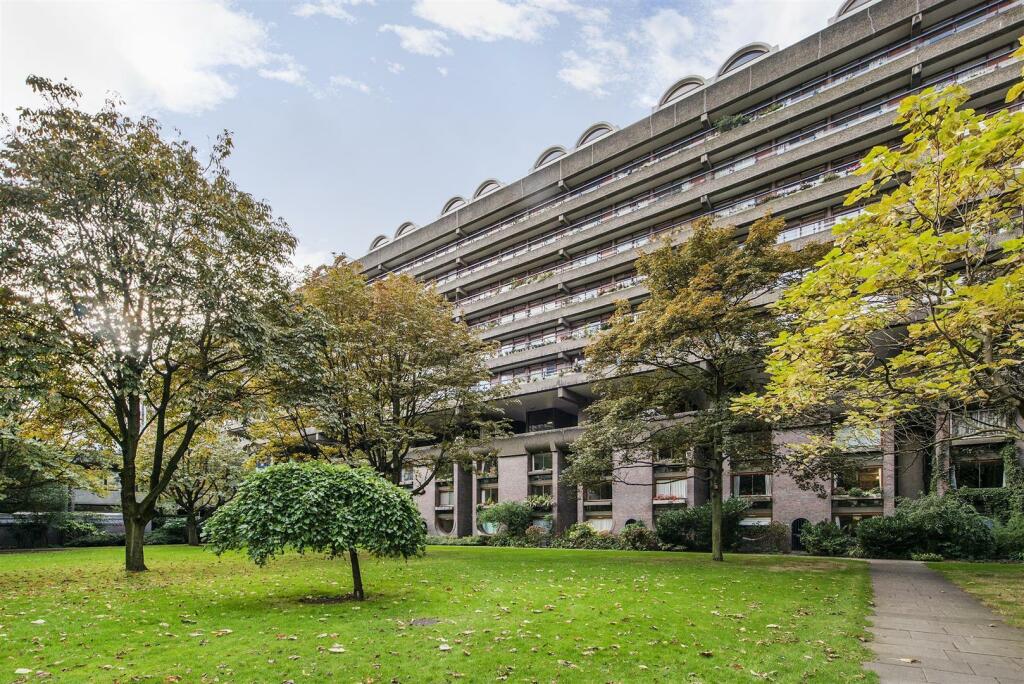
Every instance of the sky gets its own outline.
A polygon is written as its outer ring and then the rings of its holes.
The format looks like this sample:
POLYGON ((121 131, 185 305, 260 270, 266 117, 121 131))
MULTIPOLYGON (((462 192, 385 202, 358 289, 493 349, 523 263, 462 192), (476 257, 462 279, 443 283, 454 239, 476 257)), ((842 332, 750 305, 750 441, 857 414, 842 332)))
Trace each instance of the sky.
POLYGON ((597 120, 625 126, 649 114, 666 88, 685 75, 711 76, 735 49, 754 40, 785 47, 825 26, 841 0, 685 0, 646 2, 636 0, 309 0, 249 2, 222 0, 41 1, 0 0, 0 112, 10 117, 34 100, 23 81, 30 73, 69 81, 84 92, 83 106, 93 110, 115 93, 131 114, 149 114, 205 150, 222 130, 231 130, 236 148, 228 166, 241 188, 270 203, 300 240, 294 261, 301 266, 326 262, 337 252, 360 258, 376 234, 391 235, 402 222, 430 223, 452 195, 470 196, 483 179, 513 182, 527 173, 542 150, 554 144, 571 148, 582 131, 597 120))

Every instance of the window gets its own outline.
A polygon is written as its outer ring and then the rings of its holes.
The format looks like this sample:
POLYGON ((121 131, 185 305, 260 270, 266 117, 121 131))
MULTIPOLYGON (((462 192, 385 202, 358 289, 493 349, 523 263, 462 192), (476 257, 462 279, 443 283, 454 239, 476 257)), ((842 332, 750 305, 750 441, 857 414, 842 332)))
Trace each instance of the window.
POLYGON ((410 465, 405 465, 407 466, 403 466, 401 473, 401 484, 406 485, 412 485, 414 481, 414 467, 410 465))
POLYGON ((770 479, 768 475, 764 473, 748 473, 734 476, 733 481, 735 494, 741 496, 766 496, 770 494, 770 479))
POLYGON ((549 452, 545 453, 532 454, 530 457, 530 471, 552 471, 552 454, 549 452))
POLYGON ((601 532, 610 532, 613 528, 613 521, 611 517, 589 517, 584 521, 596 531, 601 532))
POLYGON ((996 488, 1004 486, 1004 462, 1000 460, 958 460, 955 465, 955 483, 958 488, 968 487, 973 488, 996 488))
POLYGON ((682 479, 660 479, 655 481, 655 487, 654 498, 657 500, 678 500, 686 498, 686 480, 682 479))
POLYGON ((553 494, 553 489, 552 485, 549 481, 548 483, 530 483, 528 492, 529 496, 546 496, 551 497, 553 494))
POLYGON ((438 507, 454 507, 454 491, 451 489, 442 489, 438 491, 438 507))
POLYGON ((837 489, 836 493, 841 494, 845 493, 849 490, 860 490, 867 492, 874 490, 880 490, 881 484, 881 466, 874 465, 857 468, 852 468, 840 474, 837 478, 837 489))
POLYGON ((840 426, 834 430, 834 441, 837 448, 843 451, 850 451, 877 450, 881 449, 881 429, 877 427, 847 426, 840 426))
POLYGON ((491 487, 483 487, 478 490, 478 503, 482 505, 490 505, 498 502, 498 488, 493 486, 491 487))
POLYGON ((611 481, 585 487, 584 496, 584 501, 606 501, 612 499, 612 484, 611 481))

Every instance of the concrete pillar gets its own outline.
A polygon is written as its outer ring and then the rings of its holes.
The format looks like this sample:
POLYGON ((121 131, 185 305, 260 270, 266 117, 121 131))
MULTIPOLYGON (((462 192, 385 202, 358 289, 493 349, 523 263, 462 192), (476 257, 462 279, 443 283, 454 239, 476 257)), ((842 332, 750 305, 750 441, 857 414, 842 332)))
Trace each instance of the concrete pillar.
POLYGON ((553 505, 554 522, 553 533, 560 533, 579 520, 577 496, 578 488, 574 486, 562 484, 562 474, 567 467, 566 456, 561 449, 553 448, 552 462, 553 468, 552 476, 554 507, 553 505))
POLYGON ((474 500, 473 473, 471 468, 457 463, 454 467, 454 482, 455 508, 453 512, 455 524, 453 535, 461 537, 473 535, 473 518, 474 500))

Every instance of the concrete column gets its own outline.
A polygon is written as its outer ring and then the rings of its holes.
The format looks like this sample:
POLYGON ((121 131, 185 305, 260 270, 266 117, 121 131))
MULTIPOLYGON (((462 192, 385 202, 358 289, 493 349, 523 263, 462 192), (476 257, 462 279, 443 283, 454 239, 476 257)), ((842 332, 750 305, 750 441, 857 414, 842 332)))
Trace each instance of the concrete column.
POLYGON ((560 533, 579 520, 578 503, 578 488, 575 486, 563 484, 561 480, 563 471, 567 468, 566 456, 562 450, 554 446, 552 459, 553 463, 552 485, 554 504, 553 508, 554 520, 553 533, 560 533))
POLYGON ((519 455, 502 457, 498 459, 498 498, 500 502, 509 501, 524 501, 528 494, 528 455, 519 455))
POLYGON ((883 500, 883 515, 892 515, 895 510, 896 484, 895 480, 896 474, 896 454, 894 429, 891 423, 882 427, 881 432, 882 465, 881 472, 881 488, 883 500))
POLYGON ((455 525, 453 535, 461 537, 473 535, 474 502, 473 498, 474 494, 473 481, 474 477, 472 469, 459 464, 454 465, 454 491, 455 507, 453 512, 455 525))
POLYGON ((613 528, 616 532, 621 530, 629 520, 643 522, 649 529, 653 529, 653 466, 638 464, 619 469, 612 484, 613 500, 612 510, 613 528))

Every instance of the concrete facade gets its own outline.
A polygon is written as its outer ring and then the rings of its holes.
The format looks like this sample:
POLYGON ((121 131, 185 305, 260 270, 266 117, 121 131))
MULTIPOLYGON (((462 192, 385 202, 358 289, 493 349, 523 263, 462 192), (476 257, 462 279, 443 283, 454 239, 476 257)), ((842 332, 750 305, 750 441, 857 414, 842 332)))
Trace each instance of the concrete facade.
MULTIPOLYGON (((496 488, 498 501, 519 500, 550 486, 552 508, 537 511, 538 520, 560 531, 577 520, 615 531, 633 519, 651 525, 661 509, 704 503, 707 484, 693 472, 665 476, 665 468, 654 464, 622 473, 598 499, 559 482, 568 453, 594 392, 578 364, 589 338, 622 298, 638 303, 648 294, 632 267, 639 252, 667 234, 679 242, 688 238, 687 226, 700 216, 734 227, 740 239, 753 221, 769 212, 788 221, 784 240, 794 245, 829 239, 831 226, 851 211, 842 201, 860 179, 850 174, 871 146, 899 140, 892 121, 898 100, 925 87, 959 83, 972 92, 971 106, 980 110, 1001 107, 1007 88, 1019 79, 1020 67, 1010 56, 1024 27, 1024 0, 873 0, 835 18, 820 31, 781 51, 759 43, 738 50, 739 66, 697 79, 684 78, 667 90, 661 105, 646 118, 619 129, 604 122, 587 127, 575 148, 547 147, 528 175, 503 185, 491 179, 443 204, 442 216, 420 227, 408 221, 375 241, 360 262, 371 279, 406 272, 448 296, 472 329, 503 348, 489 363, 495 383, 518 383, 504 409, 522 431, 497 443, 497 476, 455 472, 452 499, 433 481, 417 499, 430 533, 477 534, 481 489, 496 488), (550 470, 530 470, 536 454, 550 454, 550 470), (544 420, 553 410, 564 421, 556 428, 544 420)), ((725 493, 751 499, 751 525, 777 521, 791 527, 801 521, 835 520, 852 524, 865 516, 892 512, 897 496, 914 496, 928 488, 928 466, 919 449, 880 425, 876 443, 858 445, 864 463, 850 482, 828 484, 825 498, 800 488, 789 476, 748 471, 726 472, 725 493)), ((801 440, 804 430, 774 434, 777 446, 801 440)), ((982 465, 972 477, 989 477, 982 465)))

